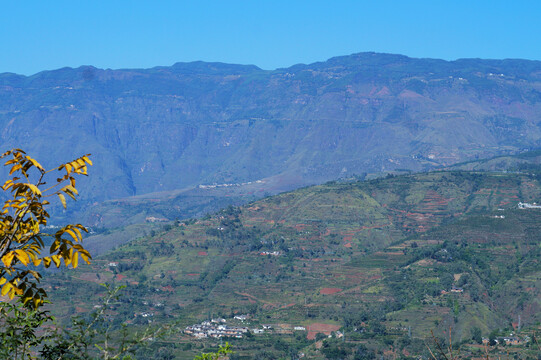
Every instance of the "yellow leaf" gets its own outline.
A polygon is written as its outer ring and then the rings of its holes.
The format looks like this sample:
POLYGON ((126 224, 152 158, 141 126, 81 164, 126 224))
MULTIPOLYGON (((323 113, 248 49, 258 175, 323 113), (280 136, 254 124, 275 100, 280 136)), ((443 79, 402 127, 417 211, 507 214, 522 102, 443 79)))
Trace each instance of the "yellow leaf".
POLYGON ((75 232, 70 229, 66 229, 65 232, 69 234, 77 243, 78 239, 75 233, 75 232))
POLYGON ((20 169, 22 169, 22 165, 18 164, 17 164, 13 166, 10 171, 9 175, 11 175, 16 171, 20 169))
POLYGON ((34 278, 39 280, 41 278, 41 274, 40 276, 39 272, 32 270, 28 270, 28 273, 34 277, 34 278))
POLYGON ((64 191, 65 193, 73 199, 76 200, 76 199, 72 192, 68 191, 64 191))
POLYGON ((17 250, 15 250, 16 255, 18 260, 25 266, 27 266, 30 261, 28 254, 24 251, 19 249, 17 250))
POLYGON ((66 207, 66 200, 63 194, 57 193, 59 194, 57 194, 60 199, 62 204, 65 209, 66 209, 67 205, 66 207))
POLYGON ((57 268, 60 266, 60 256, 58 255, 53 255, 52 254, 51 259, 54 263, 57 268))
POLYGON ((79 253, 75 252, 72 257, 71 259, 71 263, 73 267, 73 268, 77 268, 78 264, 78 254, 79 253))
POLYGON ((80 254, 82 259, 88 264, 90 264, 89 258, 90 258, 89 254, 88 256, 87 253, 81 252, 80 254))
POLYGON ((28 156, 26 156, 26 159, 30 161, 33 165, 39 169, 39 170, 44 171, 44 169, 41 165, 40 163, 39 163, 34 159, 28 156))
POLYGON ((82 241, 82 234, 79 229, 80 228, 74 227, 72 227, 73 230, 76 234, 79 240, 80 238, 82 241))
POLYGON ((9 268, 10 267, 12 262, 15 255, 16 254, 12 251, 7 253, 2 257, 2 262, 4 263, 5 267, 9 268))
POLYGON ((43 258, 44 265, 47 269, 50 266, 51 262, 51 258, 49 257, 44 257, 46 258, 43 258))
POLYGON ((37 308, 39 308, 37 307, 43 304, 43 300, 42 300, 38 298, 34 298, 33 301, 34 303, 34 307, 37 308))
POLYGON ((6 181, 2 187, 4 191, 5 190, 6 190, 10 188, 14 184, 13 180, 10 179, 6 181))
POLYGON ((66 185, 60 190, 69 196, 73 199, 76 200, 74 194, 78 194, 77 190, 72 186, 70 185, 66 185))
POLYGON ((26 184, 35 195, 41 196, 41 192, 38 188, 38 187, 32 184, 26 184))
MULTIPOLYGON (((0 293, 3 297, 4 296, 10 291, 13 286, 11 283, 8 282, 4 284, 0 293)), ((12 298, 14 297, 10 295, 10 298, 12 298)))

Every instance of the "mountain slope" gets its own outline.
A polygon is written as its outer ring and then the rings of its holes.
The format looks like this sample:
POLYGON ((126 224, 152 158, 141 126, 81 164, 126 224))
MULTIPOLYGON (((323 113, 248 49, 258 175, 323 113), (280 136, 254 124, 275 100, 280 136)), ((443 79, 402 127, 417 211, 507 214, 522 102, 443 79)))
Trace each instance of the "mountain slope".
POLYGON ((320 182, 346 175, 401 169, 418 170, 540 146, 541 63, 536 61, 464 59, 450 62, 431 59, 414 59, 397 55, 361 53, 312 64, 268 71, 252 66, 197 62, 149 69, 103 70, 87 66, 76 69, 67 68, 39 73, 28 77, 11 74, 0 74, 0 135, 5 148, 15 146, 25 148, 48 166, 87 152, 92 153, 95 164, 83 195, 89 202, 213 183, 240 183, 280 175, 291 187, 320 182))
MULTIPOLYGON (((114 279, 127 286, 129 297, 122 305, 122 313, 130 319, 134 314, 151 311, 157 323, 176 316, 186 326, 211 316, 231 317, 234 313, 250 313, 252 324, 272 324, 275 329, 286 332, 294 326, 305 326, 311 339, 323 325, 333 329, 343 328, 354 342, 361 339, 383 350, 390 338, 397 348, 415 351, 415 341, 426 338, 434 328, 438 335, 452 327, 456 341, 471 339, 473 327, 478 327, 486 337, 494 329, 510 327, 521 315, 523 328, 534 326, 541 313, 540 253, 541 213, 538 209, 517 209, 518 202, 536 202, 541 198, 541 184, 536 175, 484 173, 454 171, 398 176, 364 182, 334 182, 302 189, 257 201, 240 208, 230 207, 204 219, 181 222, 151 236, 145 236, 99 258, 92 266, 78 270, 74 279, 55 278, 49 281, 55 289, 53 303, 60 304, 67 301, 81 309, 90 309, 97 289, 93 284, 114 279), (72 286, 82 280, 85 286, 72 286)), ((261 350, 262 344, 249 342, 237 345, 242 349, 261 350)))
MULTIPOLYGON (((100 233, 105 230, 106 235, 102 234, 91 236, 88 240, 97 255, 105 251, 133 239, 132 232, 125 227, 157 220, 164 222, 195 217, 199 217, 230 205, 240 205, 273 194, 290 190, 291 184, 278 177, 272 177, 261 181, 236 184, 203 185, 191 188, 153 193, 109 201, 85 206, 84 212, 78 215, 82 222, 100 233)), ((444 168, 446 171, 459 170, 494 171, 529 174, 539 176, 540 172, 541 156, 539 151, 530 151, 513 155, 503 156, 457 164, 444 168)), ((57 219, 68 218, 74 214, 69 210, 62 214, 62 218, 57 214, 57 219)), ((368 174, 362 178, 381 177, 381 174, 368 174)), ((403 173, 401 170, 394 173, 403 173)), ((286 211, 283 216, 290 213, 286 211)))

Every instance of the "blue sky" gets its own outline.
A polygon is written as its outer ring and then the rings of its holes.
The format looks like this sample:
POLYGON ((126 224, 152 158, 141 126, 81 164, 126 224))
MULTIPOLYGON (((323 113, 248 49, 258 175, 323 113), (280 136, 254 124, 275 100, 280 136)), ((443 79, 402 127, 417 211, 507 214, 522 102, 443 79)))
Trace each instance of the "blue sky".
POLYGON ((0 72, 12 72, 29 75, 39 71, 67 66, 93 65, 102 68, 128 68, 170 65, 176 62, 198 60, 250 64, 269 69, 326 60, 330 57, 366 51, 397 53, 415 57, 441 58, 450 60, 464 57, 541 59, 541 1, 458 0, 454 1, 377 0, 365 1, 300 1, 263 0, 241 1, 136 1, 113 0, 105 1, 14 1, 2 0, 0 6, 0 72))

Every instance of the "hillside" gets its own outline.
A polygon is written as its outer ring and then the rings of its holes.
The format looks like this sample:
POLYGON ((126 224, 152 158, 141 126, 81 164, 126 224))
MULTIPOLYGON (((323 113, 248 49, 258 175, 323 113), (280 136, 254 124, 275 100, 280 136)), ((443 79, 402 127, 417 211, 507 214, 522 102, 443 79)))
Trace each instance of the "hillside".
MULTIPOLYGON (((196 217, 200 217, 231 205, 241 205, 253 200, 290 190, 291 184, 278 177, 271 177, 260 181, 235 184, 223 184, 205 185, 172 191, 167 191, 129 197, 116 200, 111 200, 86 206, 84 211, 78 215, 82 222, 93 229, 97 233, 88 238, 92 251, 98 254, 124 243, 138 236, 140 230, 156 219, 158 223, 196 217)), ((491 158, 471 161, 440 168, 448 171, 461 170, 476 171, 524 173, 541 175, 539 167, 541 163, 541 154, 539 150, 534 150, 513 155, 499 156, 491 158)), ((363 179, 374 179, 387 175, 384 173, 374 173, 350 177, 348 181, 363 179)), ((61 217, 57 215, 58 219, 69 218, 73 213, 69 211, 63 213, 61 217)), ((409 172, 402 170, 391 172, 396 175, 409 172)), ((348 179, 344 177, 341 181, 348 179)))
POLYGON ((48 167, 90 151, 96 164, 84 185, 81 207, 100 201, 209 184, 239 183, 277 177, 288 189, 363 173, 378 173, 396 169, 423 170, 438 166, 514 152, 540 146, 540 114, 541 63, 536 61, 463 59, 455 61, 410 58, 400 55, 360 53, 317 63, 267 71, 251 66, 197 62, 147 69, 102 70, 89 66, 41 72, 32 76, 0 73, 0 132, 4 149, 15 146, 26 149, 48 167))
POLYGON ((513 155, 502 156, 498 156, 490 158, 465 162, 452 165, 444 168, 446 170, 486 171, 493 172, 497 171, 502 172, 520 172, 534 174, 540 174, 541 156, 541 150, 532 150, 513 155))
MULTIPOLYGON (((388 177, 364 182, 334 182, 273 196, 239 208, 229 207, 203 219, 178 222, 134 241, 96 259, 90 267, 49 279, 54 303, 68 315, 74 306, 79 312, 89 311, 98 301, 98 282, 115 280, 126 285, 127 298, 117 308, 118 315, 135 324, 145 323, 137 314, 151 313, 154 324, 179 319, 182 328, 211 317, 232 318, 233 314, 248 314, 251 328, 271 323, 272 331, 233 343, 239 355, 259 354, 262 359, 303 351, 321 357, 312 340, 319 332, 328 333, 341 329, 349 340, 340 346, 355 348, 364 343, 371 351, 416 354, 426 351, 423 342, 433 329, 438 335, 452 327, 455 341, 471 341, 475 327, 486 337, 494 330, 517 327, 519 315, 521 330, 531 333, 541 319, 541 274, 540 257, 541 209, 517 209, 518 202, 535 202, 541 200, 541 184, 536 175, 452 171, 388 177), (293 326, 305 326, 306 332, 293 332, 293 326)), ((195 341, 179 332, 171 338, 176 343, 203 346, 209 342, 195 341)), ((175 350, 178 358, 189 358, 192 345, 175 350)), ((474 345, 468 351, 477 351, 474 345)))

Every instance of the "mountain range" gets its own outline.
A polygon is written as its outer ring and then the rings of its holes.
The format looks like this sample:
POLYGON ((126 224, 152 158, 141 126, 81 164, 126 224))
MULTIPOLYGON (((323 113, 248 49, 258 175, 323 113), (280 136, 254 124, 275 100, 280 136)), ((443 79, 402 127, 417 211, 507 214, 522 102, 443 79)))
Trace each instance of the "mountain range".
POLYGON ((151 322, 157 325, 177 321, 171 338, 151 344, 150 352, 164 349, 181 358, 191 358, 213 342, 195 341, 181 330, 187 326, 216 316, 235 324, 234 315, 247 314, 250 325, 265 330, 234 342, 237 358, 276 358, 302 353, 319 360, 344 350, 351 359, 363 349, 392 358, 423 355, 431 329, 439 337, 452 328, 453 338, 466 345, 467 356, 480 355, 480 335, 496 338, 516 331, 521 337, 521 352, 530 357, 540 318, 540 213, 535 204, 541 195, 541 151, 527 151, 541 147, 541 62, 522 60, 456 60, 414 59, 399 55, 363 53, 269 71, 253 66, 198 62, 148 69, 104 70, 88 66, 47 71, 31 76, 0 74, 0 134, 4 148, 21 147, 49 168, 86 153, 92 153, 91 176, 78 183, 80 201, 65 212, 53 210, 53 222, 77 217, 94 232, 85 241, 95 260, 71 272, 47 273, 45 282, 60 321, 95 309, 103 290, 98 284, 104 282, 126 285, 125 296, 112 308, 115 321, 133 331, 151 322))
POLYGON ((3 148, 21 147, 49 167, 90 152, 95 164, 88 179, 83 182, 82 203, 87 205, 99 201, 214 184, 236 184, 268 179, 281 191, 341 177, 405 169, 417 171, 464 161, 512 153, 541 146, 541 65, 540 61, 466 59, 451 61, 412 58, 392 54, 360 53, 306 65, 302 64, 270 71, 250 65, 196 62, 146 69, 105 70, 87 66, 46 71, 30 76, 0 73, 0 134, 3 148))

